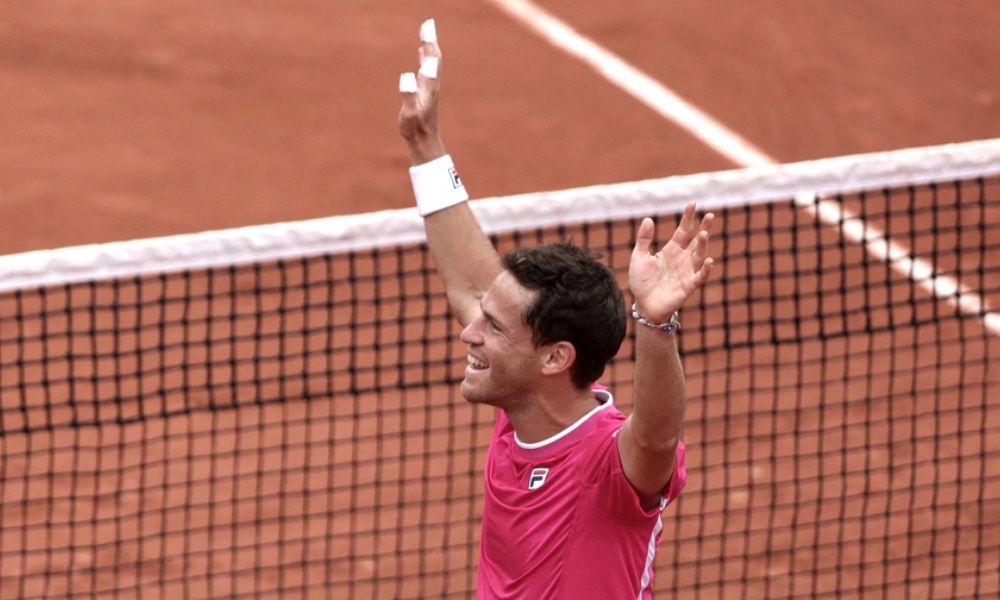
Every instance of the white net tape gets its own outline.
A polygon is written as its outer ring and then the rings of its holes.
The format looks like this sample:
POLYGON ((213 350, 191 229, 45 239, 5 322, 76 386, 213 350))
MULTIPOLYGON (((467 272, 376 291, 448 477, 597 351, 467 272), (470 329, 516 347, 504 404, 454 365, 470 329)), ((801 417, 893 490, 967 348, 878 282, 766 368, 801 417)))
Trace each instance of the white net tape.
MULTIPOLYGON (((623 219, 678 212, 688 201, 697 200, 701 209, 715 209, 731 205, 766 202, 988 176, 1000 173, 1000 138, 965 143, 891 151, 632 182, 475 200, 471 205, 487 233, 593 221, 623 219)), ((115 277, 122 277, 361 250, 387 246, 419 243, 424 240, 422 221, 414 208, 146 239, 88 245, 24 253, 0 257, 0 291, 115 277)))

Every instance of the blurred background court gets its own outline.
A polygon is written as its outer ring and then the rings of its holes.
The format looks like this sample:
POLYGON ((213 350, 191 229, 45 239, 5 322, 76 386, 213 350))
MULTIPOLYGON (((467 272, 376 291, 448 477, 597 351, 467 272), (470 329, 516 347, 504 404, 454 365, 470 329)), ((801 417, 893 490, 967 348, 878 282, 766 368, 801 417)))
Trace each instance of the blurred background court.
MULTIPOLYGON (((0 245, 2 253, 276 222, 409 206, 408 157, 396 131, 398 74, 416 68, 416 25, 429 16, 438 21, 445 58, 444 135, 474 197, 486 197, 711 171, 735 166, 513 21, 489 2, 318 0, 181 0, 167 4, 145 0, 10 0, 0 5, 0 222, 7 224, 0 245)), ((605 0, 539 2, 573 27, 697 105, 780 162, 998 137, 1000 130, 1000 10, 992 0, 847 2, 759 0, 752 3, 640 0, 623 7, 605 0)))
MULTIPOLYGON (((424 255, 394 249, 183 274, 7 293, 0 300, 0 398, 3 408, 1 597, 467 597, 472 590, 480 471, 490 414, 465 408, 455 390, 452 358, 462 355, 424 255)), ((514 21, 490 1, 425 3, 297 0, 135 1, 11 0, 0 7, 0 254, 154 237, 411 207, 407 154, 396 130, 398 74, 415 68, 418 24, 436 17, 445 57, 444 137, 474 198, 493 197, 717 171, 739 167, 514 21)), ((667 512, 657 578, 660 595, 683 597, 988 597, 1000 592, 1000 487, 996 369, 997 337, 976 318, 963 318, 813 220, 809 211, 785 202, 776 208, 729 208, 716 241, 722 271, 684 321, 691 389, 692 483, 684 499, 667 512)), ((631 2, 548 0, 537 5, 695 104, 780 163, 1000 137, 1000 6, 988 0, 939 1, 631 2)), ((995 308, 1000 298, 996 177, 979 184, 837 198, 869 223, 906 240, 914 253, 968 282, 995 308)), ((602 247, 620 273, 632 225, 594 223, 556 231, 602 247)), ((628 398, 628 347, 609 375, 619 397, 628 398)), ((531 233, 498 237, 500 246, 535 241, 531 233)))

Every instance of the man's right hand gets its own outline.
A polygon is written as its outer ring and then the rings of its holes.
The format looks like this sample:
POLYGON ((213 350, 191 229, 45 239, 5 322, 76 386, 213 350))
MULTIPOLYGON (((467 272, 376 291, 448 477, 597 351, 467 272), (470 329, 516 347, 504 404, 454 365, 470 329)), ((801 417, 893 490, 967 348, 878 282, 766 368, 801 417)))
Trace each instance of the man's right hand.
POLYGON ((438 105, 440 82, 441 51, 437 42, 434 21, 430 19, 421 26, 421 44, 418 53, 421 69, 415 74, 404 74, 401 79, 401 87, 404 79, 415 77, 416 91, 401 89, 402 103, 398 119, 399 129, 409 148, 413 166, 419 165, 444 156, 446 152, 440 136, 438 121, 438 105))

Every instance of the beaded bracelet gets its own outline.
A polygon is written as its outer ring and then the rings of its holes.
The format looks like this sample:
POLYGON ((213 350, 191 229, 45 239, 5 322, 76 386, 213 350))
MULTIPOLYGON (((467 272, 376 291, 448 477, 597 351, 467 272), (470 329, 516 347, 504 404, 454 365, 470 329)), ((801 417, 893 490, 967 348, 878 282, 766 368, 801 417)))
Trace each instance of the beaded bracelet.
POLYGON ((640 314, 635 303, 632 304, 631 311, 632 316, 640 324, 648 327, 657 329, 665 333, 669 333, 680 330, 681 325, 678 319, 678 312, 675 311, 672 315, 669 321, 657 324, 649 321, 640 315, 640 314))

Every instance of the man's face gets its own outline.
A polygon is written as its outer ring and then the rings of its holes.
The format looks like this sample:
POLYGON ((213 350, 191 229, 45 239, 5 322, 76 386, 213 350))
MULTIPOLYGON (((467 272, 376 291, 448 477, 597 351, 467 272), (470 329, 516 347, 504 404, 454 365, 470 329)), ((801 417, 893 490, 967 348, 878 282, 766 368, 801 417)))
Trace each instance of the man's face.
POLYGON ((527 398, 541 372, 540 353, 532 341, 532 331, 521 318, 534 298, 534 294, 517 283, 513 276, 505 271, 496 278, 481 302, 482 313, 463 330, 460 339, 468 345, 468 363, 461 389, 463 396, 470 402, 487 404, 506 409, 512 408, 527 398))

